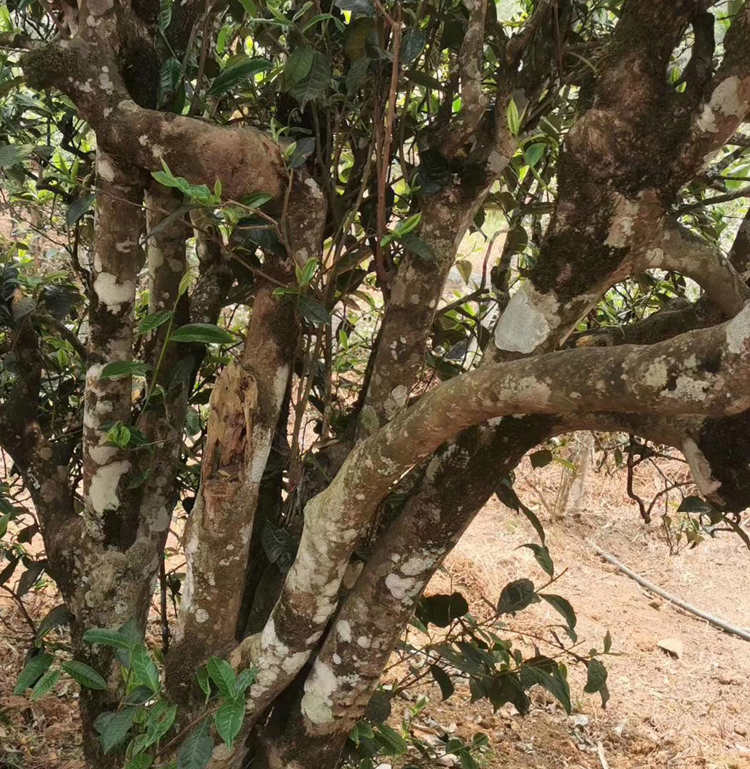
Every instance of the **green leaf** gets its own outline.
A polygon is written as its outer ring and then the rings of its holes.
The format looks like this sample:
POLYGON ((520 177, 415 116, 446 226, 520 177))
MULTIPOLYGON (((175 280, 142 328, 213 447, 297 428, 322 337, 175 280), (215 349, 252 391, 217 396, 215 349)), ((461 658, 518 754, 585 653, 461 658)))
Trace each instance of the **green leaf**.
POLYGON ((101 713, 96 720, 94 726, 99 735, 103 750, 105 754, 125 740, 132 726, 138 708, 132 707, 113 712, 101 713))
POLYGON ((527 579, 519 579, 508 584, 503 588, 499 600, 497 609, 499 614, 515 613, 528 607, 530 604, 539 601, 536 596, 534 583, 527 579))
POLYGON ((214 746, 214 741, 208 733, 209 725, 206 719, 192 732, 191 732, 182 745, 178 753, 177 760, 177 769, 204 769, 207 765, 210 759, 214 746))
POLYGON ((142 685, 138 685, 123 698, 121 704, 126 705, 142 705, 148 702, 154 698, 154 693, 150 688, 142 685))
POLYGON ((324 326, 330 322, 330 315, 323 305, 318 301, 308 296, 299 296, 298 307, 301 316, 312 325, 317 326, 324 326))
POLYGON ((608 676, 608 672, 604 664, 595 658, 588 662, 587 681, 584 687, 585 693, 595 693, 600 692, 602 688, 606 686, 608 676))
POLYGON ((441 690, 442 701, 446 700, 451 697, 455 690, 455 688, 450 677, 442 668, 435 664, 430 667, 431 674, 441 690))
MULTIPOLYGON (((495 711, 507 703, 513 704, 521 715, 528 713, 530 703, 522 685, 519 675, 505 670, 500 675, 494 676, 488 681, 482 679, 483 694, 492 704, 495 711)), ((476 686, 475 679, 470 682, 476 686)))
POLYGON ((306 261, 305 265, 301 268, 297 265, 296 269, 296 275, 298 283, 300 286, 304 287, 310 284, 314 276, 318 266, 318 262, 316 258, 311 258, 306 261))
POLYGON ((469 610, 468 603, 462 594, 457 591, 450 595, 444 594, 438 594, 422 598, 416 610, 418 619, 425 624, 429 623, 443 628, 448 627, 455 619, 465 616, 469 610))
POLYGON ((414 62, 421 54, 425 47, 427 39, 427 35, 423 30, 416 28, 412 28, 405 33, 402 39, 400 53, 400 57, 404 64, 408 65, 414 62))
POLYGON ((145 377, 148 369, 147 365, 143 362, 139 361, 114 361, 105 365, 100 374, 100 380, 119 379, 128 376, 138 376, 145 377))
POLYGON ((235 342, 235 337, 224 329, 212 324, 202 323, 193 323, 184 325, 175 330, 170 337, 170 341, 177 342, 196 342, 206 344, 229 344, 235 342))
POLYGON ((471 262, 467 260, 458 260, 455 262, 455 266, 464 281, 465 284, 468 285, 471 279, 472 272, 473 268, 471 262))
POLYGON ((241 82, 258 73, 271 69, 272 64, 269 60, 262 58, 252 58, 236 63, 229 67, 217 77, 214 80, 206 94, 210 97, 215 97, 225 93, 241 82))
POLYGON ((445 86, 440 81, 424 72, 416 70, 410 70, 406 72, 407 78, 418 85, 435 90, 445 90, 445 86))
MULTIPOLYGON (((217 205, 220 201, 216 199, 211 191, 206 184, 194 185, 184 178, 174 176, 165 161, 162 159, 162 171, 152 172, 152 177, 158 182, 164 186, 178 189, 185 195, 189 197, 202 206, 210 206, 217 205)), ((169 216, 177 215, 177 211, 169 216)), ((184 212, 180 212, 178 216, 182 216, 184 212)), ((157 231, 154 229, 151 234, 157 231)))
POLYGON ((367 720, 372 723, 382 723, 388 720, 392 712, 392 697, 390 692, 379 687, 372 695, 369 700, 365 709, 364 715, 367 720))
POLYGON ((358 745, 364 739, 370 739, 374 738, 374 733, 370 725, 364 720, 356 722, 349 734, 349 738, 358 745))
POLYGON ((392 232, 392 234, 396 239, 400 238, 416 229, 420 224, 422 216, 421 212, 418 212, 398 222, 392 232))
POLYGON ((385 755, 396 756, 404 755, 408 749, 408 745, 401 735, 392 728, 386 724, 379 724, 374 728, 375 740, 383 746, 385 755))
POLYGON ((148 754, 142 753, 132 758, 125 767, 125 769, 150 769, 154 761, 154 757, 148 754))
POLYGON ((11 518, 10 513, 8 513, 1 517, 0 518, 0 538, 5 536, 11 518))
POLYGON ((572 712, 572 705, 570 699, 570 690, 567 681, 563 676, 560 667, 551 659, 544 657, 538 657, 526 661, 520 672, 521 684, 527 689, 534 685, 540 685, 548 691, 561 703, 568 714, 572 712))
POLYGON ((155 664, 151 658, 145 646, 139 644, 131 652, 130 660, 131 666, 139 682, 151 689, 154 693, 159 690, 160 683, 158 670, 155 664))
POLYGON ((94 690, 106 691, 108 687, 105 680, 99 673, 89 666, 82 662, 73 660, 75 661, 62 662, 62 669, 66 672, 83 687, 94 690))
POLYGON ((550 577, 554 577, 554 564, 549 551, 547 547, 529 543, 531 544, 523 544, 521 547, 532 550, 533 553, 537 562, 540 566, 550 577))
POLYGON ((142 319, 138 326, 137 332, 140 336, 146 334, 158 328, 170 320, 173 314, 171 310, 165 310, 148 315, 142 319))
POLYGON ((529 458, 533 468, 542 468, 553 462, 553 453, 549 450, 541 450, 532 453, 529 458))
POLYGON ((215 684, 219 691, 225 698, 230 699, 234 697, 236 693, 236 679, 234 671, 232 667, 227 661, 213 655, 209 660, 206 667, 209 675, 211 679, 215 684))
POLYGON ((247 668, 242 670, 237 677, 236 684, 236 688, 237 692, 243 692, 254 683, 257 677, 258 668, 247 668))
POLYGON ((313 65, 314 53, 313 49, 305 45, 301 45, 294 48, 294 49, 288 58, 284 67, 284 82, 286 91, 296 86, 304 80, 309 75, 313 65))
POLYGON ((544 155, 547 146, 543 143, 535 143, 526 148, 524 152, 524 159, 527 165, 531 167, 535 167, 544 155))
POLYGON ((353 62, 350 67, 346 77, 346 86, 348 95, 352 95, 358 91, 367 73, 370 63, 370 58, 363 56, 353 62))
POLYGON ((131 647, 131 643, 120 631, 102 628, 93 628, 88 630, 84 633, 83 640, 88 643, 93 644, 97 644, 122 649, 127 649, 131 647))
POLYGON ((121 422, 116 422, 106 433, 106 437, 107 443, 120 448, 127 448, 131 441, 131 431, 128 426, 121 422))
POLYGON ((178 297, 183 296, 187 291, 189 287, 192 280, 192 273, 189 268, 182 277, 178 289, 178 297))
POLYGON ((178 58, 170 57, 164 61, 161 67, 159 78, 159 92, 158 101, 161 106, 167 106, 173 98, 180 82, 180 78, 182 74, 182 65, 178 58))
POLYGON ((33 702, 38 700, 48 693, 53 690, 63 672, 59 670, 50 670, 34 685, 30 699, 33 702))
POLYGON ((240 202, 245 206, 252 209, 256 209, 262 207, 264 204, 273 199, 272 195, 265 193, 256 193, 242 198, 240 202))
POLYGON ((430 246, 416 235, 412 233, 408 233, 399 237, 398 239, 406 249, 425 261, 436 261, 435 253, 430 246))
POLYGON ((511 98, 508 105, 506 113, 507 126, 510 132, 513 136, 518 136, 521 128, 521 118, 515 101, 511 98))
POLYGON ((8 145, 4 146, 0 146, 0 169, 9 169, 25 160, 30 154, 33 148, 31 145, 8 145))
POLYGON ((543 599, 548 603, 559 613, 563 616, 569 629, 573 632, 577 622, 577 618, 574 610, 570 603, 564 598, 558 595, 550 594, 540 594, 539 597, 543 599))
POLYGON ((320 51, 314 51, 312 64, 309 73, 306 78, 297 85, 289 89, 290 95, 300 104, 303 109, 308 102, 320 99, 327 94, 331 75, 331 66, 328 57, 320 51))
POLYGON ((206 696, 207 700, 211 695, 211 691, 210 678, 206 666, 201 666, 203 667, 199 668, 196 675, 199 686, 206 696))
POLYGON ((682 501, 678 508, 678 512, 698 513, 705 514, 713 512, 714 508, 699 496, 687 496, 682 501))
POLYGON ((242 727, 245 713, 245 701, 242 694, 231 699, 227 699, 218 710, 215 715, 215 723, 217 732, 230 750, 233 746, 234 742, 242 727))
POLYGON ((19 598, 26 594, 37 582, 44 571, 47 564, 46 560, 34 560, 28 562, 26 571, 21 575, 16 588, 16 596, 19 598))
POLYGON ((74 226, 85 214, 90 209, 95 198, 95 194, 89 194, 80 197, 71 203, 66 210, 66 224, 69 228, 74 226))
POLYGON ((612 638, 609 630, 607 631, 604 638, 603 645, 604 653, 607 654, 610 652, 612 645, 612 638))
POLYGON ((288 167, 293 168, 297 168, 304 164, 307 158, 311 156, 315 149, 316 140, 312 137, 307 137, 299 140, 287 149, 295 148, 289 154, 285 153, 288 167))
POLYGON ((510 479, 506 476, 496 488, 495 492, 501 502, 509 508, 513 510, 522 512, 532 525, 543 544, 547 541, 543 526, 534 512, 523 504, 513 488, 510 479))
POLYGON ((23 695, 28 688, 34 685, 37 681, 50 667, 54 659, 53 655, 46 653, 42 653, 31 658, 20 674, 13 692, 14 695, 23 695))
POLYGON ((74 615, 64 604, 60 604, 49 611, 42 620, 38 626, 36 639, 40 640, 52 630, 60 626, 68 624, 74 619, 74 615))
POLYGON ((145 724, 146 728, 146 740, 144 746, 147 747, 158 742, 170 729, 174 723, 177 712, 177 705, 168 705, 164 702, 160 702, 151 709, 145 724))
POLYGON ((172 17, 172 10, 173 0, 160 0, 159 23, 160 30, 163 32, 169 27, 172 17))

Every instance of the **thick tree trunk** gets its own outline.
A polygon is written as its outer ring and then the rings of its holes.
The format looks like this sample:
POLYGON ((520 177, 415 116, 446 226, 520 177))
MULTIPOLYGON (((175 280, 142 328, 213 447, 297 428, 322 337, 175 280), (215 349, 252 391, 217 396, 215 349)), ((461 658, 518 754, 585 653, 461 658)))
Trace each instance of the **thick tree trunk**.
POLYGON ((194 672, 212 654, 225 654, 235 646, 250 543, 259 491, 288 384, 297 336, 294 304, 286 297, 275 296, 271 286, 262 286, 256 296, 241 362, 225 368, 213 389, 206 447, 203 459, 200 490, 185 533, 187 572, 174 644, 167 662, 171 693, 180 701, 184 701, 194 685, 194 672))
POLYGON ((516 466, 522 455, 556 431, 554 418, 544 416, 503 420, 501 429, 470 428, 430 460, 418 486, 413 490, 402 512, 379 540, 360 577, 332 620, 332 625, 304 686, 304 693, 294 705, 281 734, 266 736, 262 757, 255 757, 253 765, 263 769, 314 769, 321 766, 335 767, 349 732, 363 714, 389 658, 427 583, 496 487, 497 481, 516 466))

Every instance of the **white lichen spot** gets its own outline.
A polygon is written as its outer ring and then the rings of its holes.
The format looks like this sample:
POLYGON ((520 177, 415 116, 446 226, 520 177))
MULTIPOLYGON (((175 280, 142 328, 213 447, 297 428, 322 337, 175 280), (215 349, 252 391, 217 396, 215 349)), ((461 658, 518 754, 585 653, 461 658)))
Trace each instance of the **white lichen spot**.
POLYGON ((391 397, 396 404, 398 408, 403 408, 406 404, 408 396, 408 388, 404 385, 398 385, 391 393, 391 397))
POLYGON ((100 86, 104 92, 111 95, 114 91, 114 85, 109 75, 106 67, 105 67, 99 77, 100 86))
POLYGON ((93 462, 99 465, 105 465, 113 459, 118 452, 118 448, 111 446, 94 446, 89 449, 88 453, 93 462))
POLYGON ((207 611, 201 608, 199 608, 195 613, 195 617, 197 624, 202 624, 209 620, 209 615, 207 611))
POLYGON ((357 644, 362 648, 368 648, 372 645, 370 639, 365 636, 360 636, 357 640, 357 644))
POLYGON ((97 276, 94 282, 94 289, 99 300, 112 312, 118 312, 122 304, 134 301, 135 295, 135 284, 131 281, 125 281, 120 283, 114 275, 104 272, 100 272, 97 276))
POLYGON ((531 353, 548 338, 552 330, 559 325, 558 303, 553 293, 543 294, 536 291, 529 282, 512 296, 495 329, 494 338, 497 349, 526 354, 531 353))
POLYGON ((496 150, 493 150, 490 154, 487 160, 487 167, 494 175, 500 175, 506 169, 508 162, 508 158, 504 156, 496 150))
POLYGON ((342 620, 337 623, 337 631, 339 636, 343 641, 347 643, 351 642, 352 638, 351 629, 349 622, 342 620))
POLYGON ((709 104, 706 104, 696 122, 696 125, 699 130, 704 133, 714 133, 718 132, 718 128, 715 117, 714 112, 709 104))
POLYGON ((115 247, 118 252, 122 253, 126 253, 131 251, 137 244, 137 242, 133 240, 126 240, 117 243, 115 247))
POLYGON ((728 352, 732 354, 741 355, 746 352, 746 347, 750 347, 750 305, 746 305, 728 324, 726 328, 726 340, 728 352))
POLYGON ((115 175, 114 168, 108 160, 100 155, 97 164, 97 171, 100 177, 106 181, 110 182, 114 181, 115 175))
POLYGON ((395 573, 391 573, 386 578, 385 583, 391 594, 398 600, 403 600, 411 597, 411 594, 415 587, 416 581, 413 577, 404 577, 395 573))
POLYGON ((625 247, 628 243, 630 237, 633 233, 635 218, 639 210, 639 202, 630 200, 620 195, 607 239, 604 244, 610 246, 617 248, 625 247))
POLYGON ((119 499, 117 493, 117 487, 120 479, 129 469, 131 465, 130 461, 122 460, 100 467, 91 479, 88 495, 91 507, 94 511, 101 514, 107 510, 119 508, 119 499))
POLYGON ((403 574, 409 576, 414 576, 429 570, 434 563, 434 559, 431 557, 423 557, 413 556, 403 563, 400 569, 403 574))
POLYGON ((643 377, 643 383, 647 386, 660 389, 666 386, 668 379, 668 369, 665 358, 659 358, 650 364, 643 377))
POLYGON ((305 691, 301 704, 301 711, 308 720, 315 724, 325 724, 333 721, 332 704, 331 697, 336 690, 338 685, 337 679, 332 669, 320 660, 316 660, 311 673, 307 679, 304 686, 305 691))
POLYGON ((674 398, 680 400, 695 401, 699 402, 705 400, 708 393, 711 388, 711 384, 706 381, 697 380, 685 375, 677 376, 674 390, 665 392, 664 395, 669 398, 674 398))
POLYGON ((731 76, 722 81, 713 92, 710 103, 711 107, 722 115, 740 117, 744 115, 747 111, 745 102, 742 98, 741 93, 741 82, 739 77, 735 76, 731 76))
POLYGON ((528 376, 520 379, 517 383, 516 395, 522 402, 531 404, 534 409, 548 404, 552 393, 551 389, 545 382, 538 380, 534 377, 528 376))

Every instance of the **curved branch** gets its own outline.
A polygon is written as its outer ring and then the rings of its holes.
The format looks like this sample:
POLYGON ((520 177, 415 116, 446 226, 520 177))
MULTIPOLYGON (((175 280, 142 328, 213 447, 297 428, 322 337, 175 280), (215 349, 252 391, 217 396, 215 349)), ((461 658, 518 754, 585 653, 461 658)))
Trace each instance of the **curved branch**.
POLYGON ((750 305, 729 323, 701 331, 696 331, 653 346, 571 350, 482 368, 437 386, 403 414, 358 446, 350 455, 329 487, 309 502, 305 510, 305 526, 297 557, 288 575, 282 594, 263 632, 242 642, 230 658, 236 667, 257 666, 261 672, 248 697, 248 712, 256 717, 293 678, 309 656, 336 606, 339 587, 349 558, 361 532, 394 481, 411 466, 464 427, 507 414, 612 411, 670 414, 735 414, 750 407, 750 305))
POLYGON ((721 65, 710 86, 710 97, 694 111, 688 140, 677 155, 672 174, 676 186, 686 182, 702 167, 709 156, 718 150, 732 137, 744 120, 750 110, 750 14, 750 2, 746 1, 736 15, 724 40, 725 54, 721 65))
POLYGON ((645 249, 639 265, 642 269, 657 268, 678 272, 695 280, 704 290, 709 298, 729 317, 735 315, 750 298, 750 288, 728 258, 723 254, 719 248, 701 239, 679 224, 673 223, 663 229, 662 234, 645 249))

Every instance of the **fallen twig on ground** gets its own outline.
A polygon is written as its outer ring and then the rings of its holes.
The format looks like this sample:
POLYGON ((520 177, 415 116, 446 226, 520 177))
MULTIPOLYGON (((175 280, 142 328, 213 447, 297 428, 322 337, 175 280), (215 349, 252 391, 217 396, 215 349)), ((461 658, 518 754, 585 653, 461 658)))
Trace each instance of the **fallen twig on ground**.
POLYGON ((605 560, 649 591, 663 598, 687 612, 699 617, 717 627, 746 641, 750 641, 750 631, 735 626, 716 616, 703 611, 667 592, 645 579, 621 563, 611 555, 605 552, 590 540, 588 542, 594 551, 605 560))

